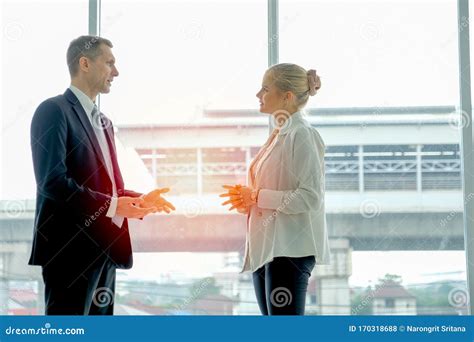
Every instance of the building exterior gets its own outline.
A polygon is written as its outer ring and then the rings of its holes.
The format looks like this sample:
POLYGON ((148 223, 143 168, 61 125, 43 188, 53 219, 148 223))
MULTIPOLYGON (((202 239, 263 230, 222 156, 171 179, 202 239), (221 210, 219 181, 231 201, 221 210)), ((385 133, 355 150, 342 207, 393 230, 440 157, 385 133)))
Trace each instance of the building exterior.
MULTIPOLYGON (((326 191, 358 192, 363 191, 426 191, 438 189, 461 189, 459 149, 459 138, 455 129, 446 131, 447 126, 453 126, 454 106, 436 107, 338 108, 309 110, 307 114, 308 121, 321 133, 326 145, 326 191)), ((159 186, 171 186, 175 194, 212 194, 220 191, 222 183, 245 183, 248 165, 268 136, 269 119, 253 110, 228 111, 206 111, 201 119, 188 123, 119 126, 117 134, 125 148, 134 150, 143 162, 154 182, 159 186)))
POLYGON ((373 295, 372 309, 374 315, 417 315, 417 305, 415 296, 411 295, 400 283, 390 280, 384 280, 381 285, 377 285, 373 295))

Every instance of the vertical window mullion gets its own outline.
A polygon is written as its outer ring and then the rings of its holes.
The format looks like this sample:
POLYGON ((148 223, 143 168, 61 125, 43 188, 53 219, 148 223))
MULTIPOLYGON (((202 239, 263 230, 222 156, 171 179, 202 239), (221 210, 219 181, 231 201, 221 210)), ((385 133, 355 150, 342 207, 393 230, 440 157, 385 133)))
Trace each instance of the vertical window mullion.
POLYGON ((469 303, 469 314, 474 313, 474 275, 473 271, 474 265, 474 218, 469 214, 474 212, 474 202, 468 199, 474 191, 474 181, 472 174, 474 168, 472 130, 472 107, 471 98, 470 75, 469 12, 469 7, 468 0, 458 0, 458 20, 459 62, 460 113, 459 118, 462 128, 461 148, 462 152, 461 157, 461 166, 463 193, 464 213, 464 234, 466 261, 467 283, 470 300, 469 303))

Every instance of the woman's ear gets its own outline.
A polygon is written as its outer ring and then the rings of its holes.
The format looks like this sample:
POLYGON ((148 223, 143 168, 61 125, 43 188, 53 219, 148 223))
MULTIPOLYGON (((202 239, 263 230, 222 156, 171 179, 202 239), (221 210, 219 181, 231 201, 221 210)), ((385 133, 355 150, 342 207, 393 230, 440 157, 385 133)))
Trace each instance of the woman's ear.
POLYGON ((290 101, 290 102, 294 100, 294 95, 291 91, 287 91, 285 94, 285 100, 290 101))

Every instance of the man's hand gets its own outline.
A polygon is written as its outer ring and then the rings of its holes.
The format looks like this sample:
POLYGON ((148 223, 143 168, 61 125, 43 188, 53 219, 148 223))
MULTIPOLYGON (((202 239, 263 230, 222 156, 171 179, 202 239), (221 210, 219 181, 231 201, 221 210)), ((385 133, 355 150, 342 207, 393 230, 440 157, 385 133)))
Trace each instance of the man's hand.
POLYGON ((176 210, 174 206, 160 195, 167 192, 171 189, 167 188, 161 189, 156 189, 152 191, 145 195, 140 196, 145 201, 141 205, 142 208, 152 207, 159 212, 164 211, 169 214, 172 210, 176 210))
POLYGON ((156 209, 152 207, 140 207, 144 202, 143 198, 137 197, 129 197, 123 196, 125 197, 118 197, 116 215, 122 216, 128 218, 133 218, 140 219, 147 215, 151 213, 156 212, 156 209))

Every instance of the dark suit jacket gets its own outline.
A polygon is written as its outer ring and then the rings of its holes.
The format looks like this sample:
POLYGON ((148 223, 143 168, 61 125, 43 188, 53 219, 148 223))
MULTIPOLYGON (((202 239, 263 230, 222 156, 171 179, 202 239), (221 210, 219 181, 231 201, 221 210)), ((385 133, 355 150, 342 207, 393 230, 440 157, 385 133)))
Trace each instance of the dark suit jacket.
MULTIPOLYGON (((68 88, 65 93, 49 99, 40 104, 34 115, 31 126, 31 144, 35 176, 37 185, 37 194, 33 244, 29 264, 46 266, 51 265, 84 268, 106 256, 114 262, 118 268, 131 268, 133 261, 127 220, 125 219, 122 228, 117 227, 106 215, 112 194, 112 183, 109 177, 101 151, 91 123, 78 99, 68 88)), ((118 195, 137 197, 141 194, 125 189, 116 156, 113 128, 108 120, 106 133, 113 165, 118 195)))

